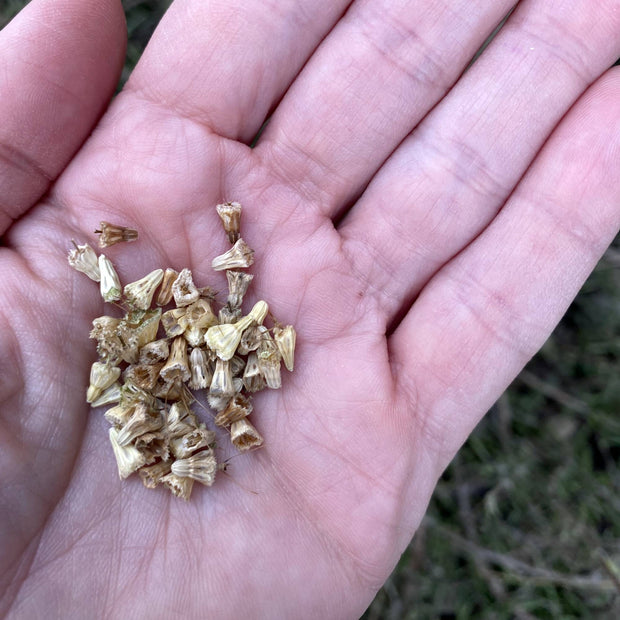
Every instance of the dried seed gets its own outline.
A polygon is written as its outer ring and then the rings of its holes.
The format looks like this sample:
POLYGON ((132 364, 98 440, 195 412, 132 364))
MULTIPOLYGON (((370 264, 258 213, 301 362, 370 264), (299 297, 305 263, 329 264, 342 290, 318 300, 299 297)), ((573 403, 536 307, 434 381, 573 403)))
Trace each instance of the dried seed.
POLYGON ((122 287, 121 286, 119 277, 112 263, 105 255, 101 254, 98 260, 101 278, 100 281, 100 291, 104 301, 109 302, 120 300, 122 287))
POLYGON ((231 424, 231 440, 234 446, 240 451, 246 451, 263 445, 264 441, 263 437, 258 432, 256 428, 245 418, 242 419, 231 424))
POLYGON ((172 293, 177 307, 182 307, 187 306, 197 301, 200 297, 200 293, 193 282, 191 269, 185 268, 179 274, 172 286, 172 293))
POLYGON ((187 344, 182 336, 173 339, 170 348, 170 354, 168 360, 161 370, 160 375, 163 380, 167 382, 178 380, 185 382, 189 380, 191 376, 191 372, 189 366, 187 348, 187 344))
POLYGON ((134 229, 108 223, 104 221, 100 221, 100 229, 94 231, 95 233, 100 235, 99 240, 99 246, 102 248, 108 247, 120 242, 128 242, 136 240, 138 237, 138 232, 134 229))
POLYGON ((159 362, 168 360, 169 354, 169 344, 167 339, 159 339, 146 344, 139 350, 139 363, 144 364, 156 364, 159 362))
POLYGON ((257 350, 258 365, 268 387, 272 389, 279 389, 281 386, 281 355, 276 344, 268 332, 262 334, 261 341, 257 350))
POLYGON ((124 295, 128 303, 135 308, 146 310, 150 308, 153 296, 156 289, 159 285, 163 278, 163 269, 156 269, 137 281, 127 284, 124 288, 124 295))
POLYGON ((222 222, 225 231, 231 244, 233 244, 238 240, 240 231, 240 219, 242 208, 240 203, 236 202, 228 202, 226 203, 216 205, 216 210, 222 222))
POLYGON ((86 401, 90 404, 101 395, 105 389, 111 386, 119 378, 121 371, 118 367, 102 362, 94 362, 91 367, 90 374, 90 384, 87 393, 86 401))
POLYGON ((190 478, 177 476, 177 475, 171 472, 161 478, 161 482, 176 496, 188 501, 190 498, 194 480, 190 478))
POLYGON ((207 401, 210 408, 217 412, 221 412, 226 408, 232 397, 229 395, 216 395, 208 393, 207 396, 207 401))
POLYGON ((145 404, 150 410, 160 410, 163 406, 152 394, 140 388, 131 382, 125 382, 121 389, 121 405, 132 405, 145 404))
POLYGON ((141 468, 138 473, 145 487, 152 489, 157 487, 163 477, 171 471, 171 462, 162 461, 153 465, 141 468))
POLYGON ((123 377, 125 381, 129 381, 141 388, 149 391, 153 390, 157 382, 161 370, 164 364, 161 362, 157 364, 132 364, 127 367, 123 373, 123 377))
POLYGON ((187 406, 182 403, 178 402, 171 405, 166 417, 166 426, 168 434, 172 438, 180 437, 195 430, 198 426, 194 415, 187 406))
POLYGON ((101 277, 97 255, 89 244, 78 245, 73 242, 75 248, 69 251, 68 258, 69 265, 76 270, 85 274, 92 280, 100 283, 101 277))
POLYGON ((119 402, 121 397, 121 386, 119 382, 115 382, 101 393, 100 396, 91 402, 91 408, 99 407, 105 405, 119 402))
POLYGON ((120 446, 124 446, 130 444, 138 437, 147 433, 160 430, 163 426, 163 418, 160 413, 151 411, 145 404, 138 404, 131 416, 120 430, 117 436, 117 441, 120 446))
POLYGON ((241 376, 246 366, 246 360, 242 358, 242 357, 238 355, 234 355, 230 360, 231 366, 231 370, 233 377, 241 376))
POLYGON ((248 416, 251 412, 253 407, 249 396, 242 394, 236 394, 229 402, 225 409, 217 414, 214 420, 216 425, 225 427, 248 416))
POLYGON ((121 445, 118 440, 119 431, 114 428, 109 428, 109 437, 114 453, 116 459, 119 476, 122 479, 124 479, 144 465, 146 461, 145 455, 139 450, 133 446, 129 445, 121 445))
POLYGON ((252 265, 254 261, 254 252, 245 242, 242 238, 239 238, 232 247, 226 252, 216 257, 212 262, 212 268, 217 271, 228 269, 246 268, 252 265))
POLYGON ((199 299, 187 307, 183 319, 179 321, 187 327, 195 327, 208 329, 210 327, 218 324, 218 318, 213 312, 210 303, 205 299, 199 299))
POLYGON ((192 390, 205 389, 209 387, 213 376, 213 372, 206 353, 203 349, 197 347, 192 349, 189 357, 189 361, 191 373, 191 378, 188 385, 192 390))
POLYGON ((258 360, 258 356, 256 352, 251 352, 248 357, 243 376, 243 383, 246 390, 250 392, 258 392, 266 387, 265 379, 259 367, 258 360))
POLYGON ((240 319, 242 315, 242 311, 240 308, 236 309, 231 309, 227 304, 219 310, 218 314, 219 324, 232 323, 236 323, 240 319))
POLYGON ((160 290, 155 303, 159 306, 164 306, 170 303, 173 296, 172 285, 179 275, 177 271, 168 267, 163 274, 160 290))
POLYGON ((268 330, 267 328, 261 325, 254 324, 249 326, 243 333, 236 352, 241 355, 246 355, 252 351, 254 351, 258 348, 263 332, 268 330))
POLYGON ((169 435, 163 430, 148 432, 137 437, 134 444, 136 448, 140 450, 145 455, 147 464, 157 459, 168 460, 170 456, 169 449, 169 435))
POLYGON ((201 449, 215 444, 215 435, 214 431, 207 430, 204 426, 192 430, 182 436, 171 439, 170 446, 172 453, 177 459, 183 459, 188 457, 195 452, 201 449))
POLYGON ((242 305, 243 299, 254 276, 251 274, 244 272, 231 270, 227 270, 226 273, 229 290, 229 294, 227 300, 227 305, 233 309, 240 309, 242 305))
POLYGON ((107 410, 104 414, 104 418, 112 425, 119 428, 125 425, 135 410, 135 404, 120 404, 107 410))
POLYGON ((243 317, 233 324, 228 324, 216 325, 208 329, 205 336, 205 341, 209 348, 215 351, 219 358, 224 360, 228 360, 233 357, 242 336, 244 330, 249 327, 252 323, 262 323, 268 311, 268 307, 265 301, 259 301, 254 306, 252 310, 247 316, 243 317))
POLYGON ((209 391, 210 396, 224 396, 231 397, 235 394, 232 374, 230 365, 230 361, 225 361, 217 358, 214 372, 209 391))
POLYGON ((288 325, 282 328, 278 326, 274 327, 273 332, 273 337, 287 369, 292 373, 294 366, 294 356, 296 341, 296 332, 292 325, 288 325))
POLYGON ((172 463, 171 469, 172 473, 178 476, 191 478, 207 486, 211 486, 213 484, 217 470, 217 463, 213 451, 209 449, 197 453, 187 458, 178 460, 172 463))
POLYGON ((186 308, 176 308, 163 313, 161 320, 162 325, 168 337, 173 338, 182 335, 186 328, 186 323, 182 320, 186 312, 186 308))
POLYGON ((127 315, 119 324, 116 330, 116 334, 123 345, 121 352, 121 358, 126 362, 132 364, 137 363, 139 358, 139 352, 142 347, 155 339, 161 318, 161 308, 147 311, 140 311, 141 315, 139 320, 134 316, 127 315))

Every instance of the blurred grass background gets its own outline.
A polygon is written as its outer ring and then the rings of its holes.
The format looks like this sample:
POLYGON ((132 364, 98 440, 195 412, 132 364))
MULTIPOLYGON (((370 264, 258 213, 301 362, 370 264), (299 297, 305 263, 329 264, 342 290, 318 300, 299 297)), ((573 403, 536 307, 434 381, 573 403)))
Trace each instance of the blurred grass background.
MULTIPOLYGON (((460 620, 472 618, 515 619, 620 618, 620 416, 620 382, 617 377, 620 366, 620 243, 614 242, 551 338, 481 423, 442 478, 418 534, 364 615, 365 620, 435 619, 460 620)), ((170 0, 123 0, 128 22, 129 43, 123 81, 127 78, 170 0)), ((0 27, 4 26, 27 2, 23 0, 0 0, 0 27)))

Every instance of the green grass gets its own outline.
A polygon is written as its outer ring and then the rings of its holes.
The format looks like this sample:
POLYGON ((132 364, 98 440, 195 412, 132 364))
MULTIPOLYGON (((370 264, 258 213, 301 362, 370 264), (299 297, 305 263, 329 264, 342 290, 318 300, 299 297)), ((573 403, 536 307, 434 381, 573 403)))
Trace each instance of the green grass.
MULTIPOLYGON (((363 618, 367 620, 416 619, 555 619, 620 617, 620 415, 620 382, 617 378, 620 358, 620 251, 612 246, 550 339, 482 422, 441 479, 421 529, 363 618)), ((169 2, 165 0, 124 0, 129 33, 125 81, 169 2)), ((0 27, 26 3, 22 0, 0 0, 0 27)))

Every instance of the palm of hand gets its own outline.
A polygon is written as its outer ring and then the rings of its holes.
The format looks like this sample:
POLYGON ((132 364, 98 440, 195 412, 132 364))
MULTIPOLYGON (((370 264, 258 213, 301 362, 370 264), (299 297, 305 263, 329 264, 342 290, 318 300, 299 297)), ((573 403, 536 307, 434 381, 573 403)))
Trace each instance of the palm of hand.
MULTIPOLYGON (((2 319, 2 468, 10 482, 2 491, 5 602, 31 614, 51 600, 61 611, 79 603, 112 615, 139 605, 139 615, 165 610, 187 616, 256 614, 256 604, 279 616, 292 616, 298 609, 337 616, 363 610, 419 522, 438 475, 471 428, 550 329, 587 270, 568 271, 542 322, 533 321, 527 302, 511 305, 509 315, 521 317, 537 333, 534 342, 522 343, 526 329, 514 328, 507 337, 500 307, 509 295, 537 298, 539 289, 514 276, 509 287, 495 285, 513 264, 500 254, 498 276, 480 258, 499 242, 494 238, 427 284, 430 276, 489 222, 473 224, 453 248, 434 248, 430 259, 390 249, 382 266, 370 224, 402 241, 382 218, 363 219, 369 208, 362 198, 338 230, 331 223, 352 195, 327 182, 329 201, 310 179, 316 168, 283 142, 291 126, 277 116, 255 151, 232 139, 224 121, 216 132, 217 116, 189 114, 163 95, 181 89, 173 75, 157 96, 141 85, 156 71, 147 59, 131 90, 118 97, 96 131, 43 201, 12 226, 0 257, 3 274, 2 319), (191 267, 199 284, 214 283, 209 261, 225 247, 213 205, 225 199, 240 200, 244 206, 243 236, 256 251, 254 295, 268 300, 278 316, 295 324, 299 333, 298 365, 280 392, 263 393, 256 399, 256 421, 267 442, 263 451, 231 461, 231 477, 220 477, 214 489, 196 491, 190 504, 142 488, 139 481, 118 482, 101 416, 89 415, 84 402, 85 381, 95 346, 85 338, 92 318, 103 313, 94 284, 70 271, 64 258, 68 239, 80 240, 103 219, 126 222, 140 229, 142 241, 108 251, 126 283, 159 266, 191 267), (389 339, 385 333, 424 285, 427 291, 389 339), (491 293, 480 293, 480 273, 488 277, 491 293), (462 301, 466 318, 452 317, 455 302, 462 301), (396 283, 384 290, 382 278, 386 271, 396 283), (470 333, 461 330, 474 317, 470 333), (486 322, 480 308, 490 311, 486 322), (489 376, 501 359, 496 376, 489 376)), ((584 248, 561 242, 537 255, 553 269, 584 248)), ((616 226, 613 212, 594 231, 608 239, 616 226)), ((386 204, 405 195, 409 187, 387 172, 395 184, 386 204)), ((586 239, 591 265, 605 245, 586 239)), ((404 135, 402 131, 386 140, 385 157, 404 135)), ((260 114, 236 133, 247 140, 260 114)), ((541 172, 523 193, 544 188, 541 172)), ((598 201, 617 195, 618 186, 608 186, 598 201)), ((570 152, 558 138, 554 157, 570 152)), ((358 173, 357 184, 366 182, 373 172, 358 173)), ((429 147, 420 150, 429 160, 435 155, 429 147)), ((537 244, 533 233, 526 249, 537 244)))

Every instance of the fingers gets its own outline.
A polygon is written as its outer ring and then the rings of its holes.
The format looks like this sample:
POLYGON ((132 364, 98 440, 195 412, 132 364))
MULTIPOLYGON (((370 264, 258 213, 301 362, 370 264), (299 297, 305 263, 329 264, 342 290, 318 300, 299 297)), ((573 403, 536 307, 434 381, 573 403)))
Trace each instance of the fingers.
POLYGON ((416 426, 422 446, 432 455, 440 472, 481 417, 550 334, 620 226, 620 181, 617 172, 620 161, 620 114, 617 103, 620 93, 620 70, 613 69, 600 79, 580 100, 561 123, 497 218, 469 247, 443 268, 427 285, 391 339, 392 354, 401 389, 416 398, 416 426))
POLYGON ((33 0, 0 34, 0 234, 46 192, 51 181, 56 178, 88 135, 112 95, 121 71, 125 47, 125 29, 122 8, 118 0, 33 0))
POLYGON ((511 0, 491 2, 466 0, 395 3, 388 0, 358 1, 317 51, 274 114, 256 150, 274 169, 283 182, 302 192, 308 203, 331 215, 357 196, 372 175, 404 137, 445 93, 463 70, 478 48, 513 4, 511 0))
POLYGON ((362 274, 388 317, 392 317, 413 298, 433 273, 477 236, 492 219, 510 193, 549 134, 566 111, 590 83, 612 63, 620 52, 620 15, 617 11, 617 2, 592 3, 586 0, 571 3, 571 11, 560 14, 556 3, 526 2, 514 13, 493 43, 459 83, 389 160, 340 227, 345 248, 352 259, 357 273, 362 274))
POLYGON ((286 0, 230 2, 226 0, 175 0, 152 39, 128 85, 128 91, 148 101, 172 110, 181 116, 190 117, 219 135, 249 142, 258 131, 272 107, 282 94, 321 39, 330 29, 351 0, 320 0, 309 5, 301 0, 286 0))

